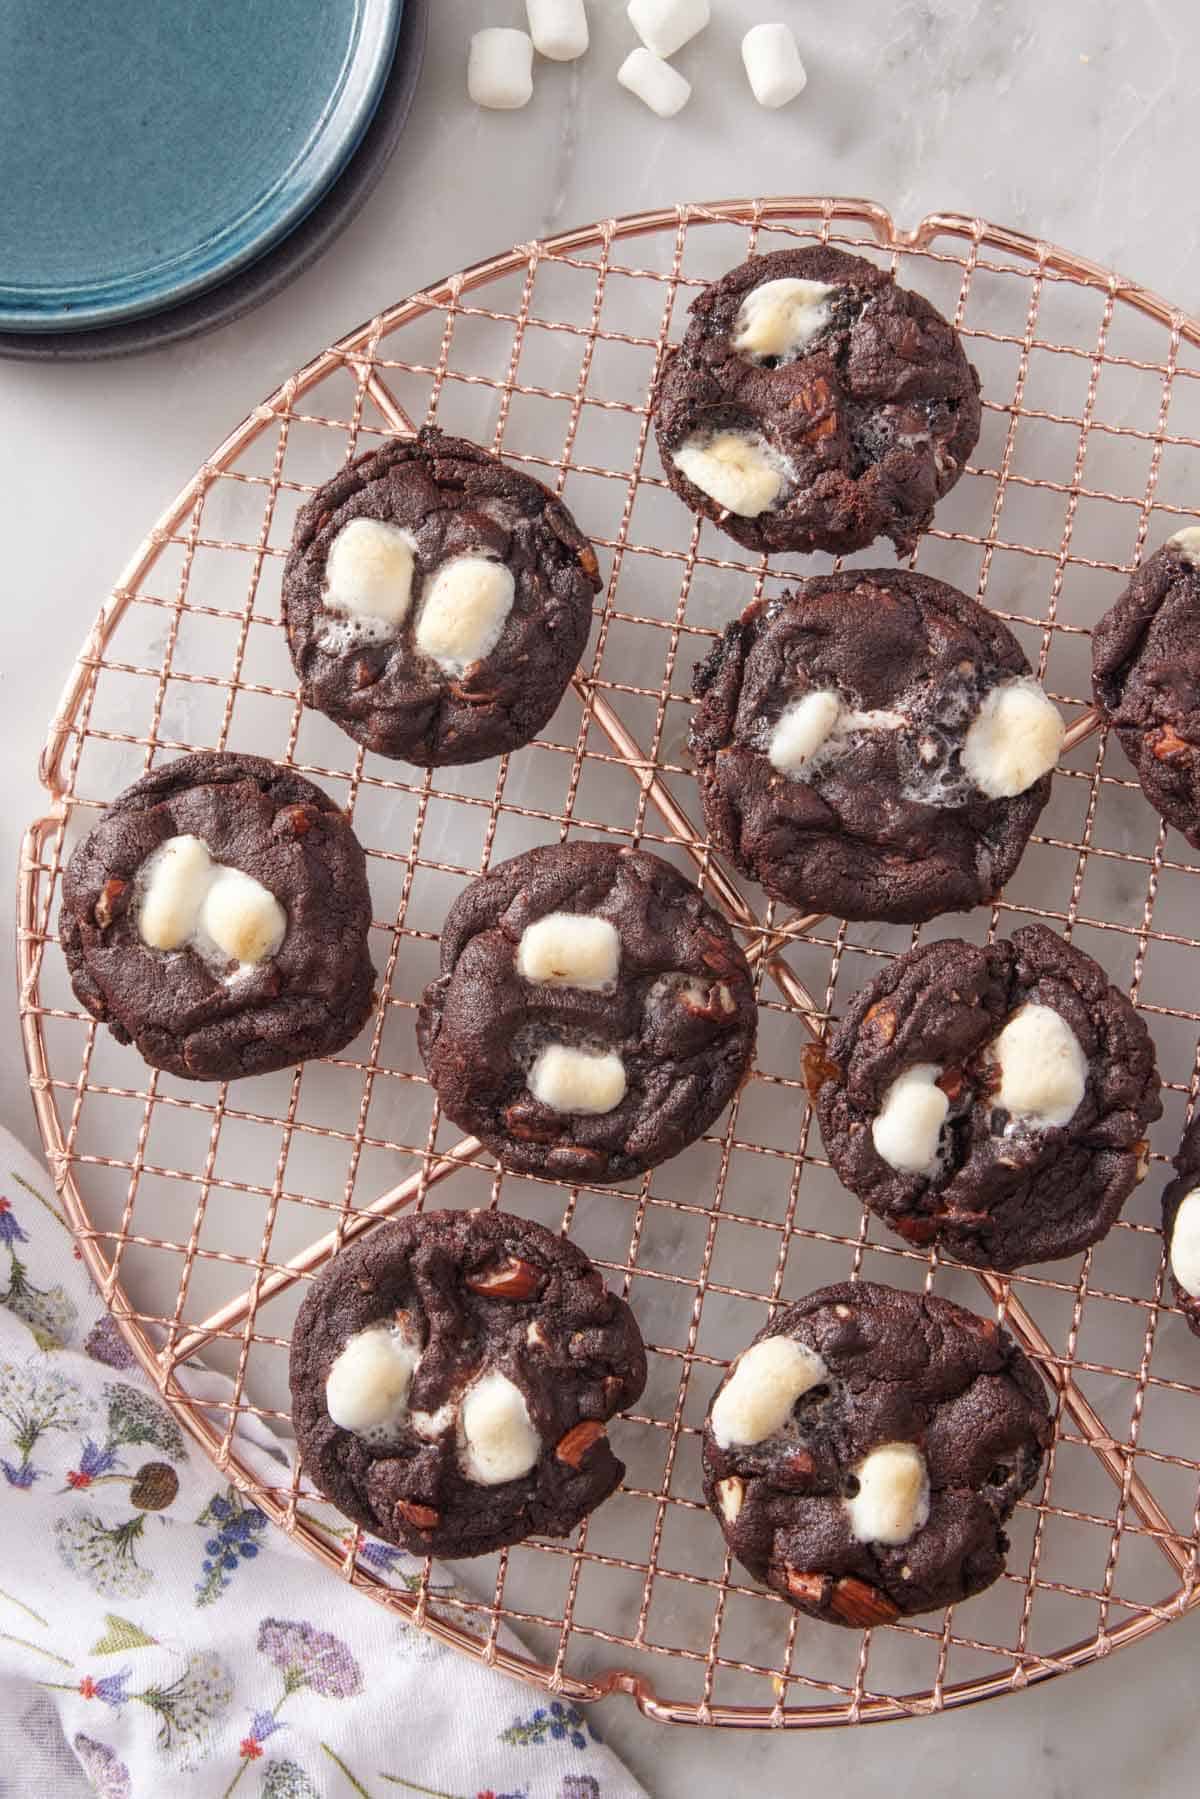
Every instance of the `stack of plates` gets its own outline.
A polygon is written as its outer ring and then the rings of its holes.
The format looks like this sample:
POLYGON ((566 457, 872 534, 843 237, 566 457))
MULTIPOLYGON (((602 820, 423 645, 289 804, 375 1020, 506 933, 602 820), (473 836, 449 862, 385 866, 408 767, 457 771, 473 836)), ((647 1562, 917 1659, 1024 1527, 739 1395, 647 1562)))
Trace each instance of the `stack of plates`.
POLYGON ((0 0, 0 119, 0 354, 21 357, 81 358, 125 353, 192 334, 238 315, 268 297, 315 259, 360 207, 389 160, 412 101, 424 46, 428 0, 187 0, 91 0, 82 8, 59 0, 0 0))

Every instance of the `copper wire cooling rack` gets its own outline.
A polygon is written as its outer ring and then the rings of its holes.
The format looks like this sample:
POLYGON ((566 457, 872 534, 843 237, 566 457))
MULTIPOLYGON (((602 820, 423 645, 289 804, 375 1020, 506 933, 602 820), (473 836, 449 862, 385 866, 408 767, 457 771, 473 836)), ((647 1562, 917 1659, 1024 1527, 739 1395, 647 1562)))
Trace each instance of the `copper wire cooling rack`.
MULTIPOLYGON (((1032 238, 952 214, 901 231, 879 206, 855 200, 790 199, 683 207, 608 222, 514 249, 389 308, 287 380, 213 453, 137 551, 79 655, 40 764, 50 806, 26 836, 19 899, 19 974, 31 1083, 46 1150, 90 1269, 134 1350, 186 1427, 232 1482, 323 1565, 456 1648, 579 1701, 622 1689, 654 1718, 745 1725, 846 1723, 923 1714, 1024 1687, 1143 1637, 1196 1604, 1200 1351, 1165 1293, 1156 1196, 1199 1083, 1197 869, 1183 842, 1160 825, 1088 707, 1088 630, 1147 551, 1196 515, 1200 412, 1200 324, 1115 274, 1032 238), (917 930, 795 917, 734 877, 705 847, 685 751, 691 667, 744 602, 828 561, 765 565, 686 512, 662 482, 647 411, 653 376, 695 290, 750 253, 817 240, 838 242, 888 267, 954 318, 983 377, 984 430, 974 459, 918 550, 919 567, 977 595, 1009 621, 1072 724, 1051 801, 1015 879, 995 908, 917 930), (270 1480, 247 1445, 259 1419, 287 1437, 286 1341, 303 1284, 333 1251, 383 1217, 426 1204, 499 1205, 569 1231, 633 1303, 651 1348, 647 1394, 612 1433, 629 1470, 624 1488, 567 1542, 531 1542, 459 1569, 452 1589, 422 1563, 381 1552, 320 1504, 295 1466, 270 1480), (698 1423, 722 1368, 781 1301, 858 1274, 992 1308, 1041 1365, 1056 1397, 1056 1435, 1042 1492, 1017 1509, 1008 1572, 987 1594, 955 1610, 858 1635, 806 1621, 731 1565, 700 1495, 698 1423), (1109 1237, 1087 1255, 1008 1277, 976 1275, 910 1249, 857 1209, 828 1171, 800 1081, 800 1051, 885 959, 933 936, 1003 932, 1041 917, 1099 958, 1147 1017, 1168 1085, 1150 1175, 1109 1237), (761 1004, 758 1067, 718 1130, 636 1185, 572 1188, 500 1173, 441 1119, 415 1054, 413 1015, 448 903, 493 861, 577 833, 647 844, 696 876, 734 923, 756 970, 761 1004), (55 926, 62 863, 101 805, 151 765, 188 749, 243 748, 293 764, 348 806, 370 859, 380 1000, 372 1023, 342 1057, 230 1086, 196 1086, 153 1072, 79 1011, 67 984, 55 926), (489 444, 557 489, 597 544, 609 575, 586 660, 543 740, 495 764, 421 772, 368 754, 298 703, 279 618, 279 576, 297 506, 346 459, 425 418, 489 444), (197 1357, 230 1377, 223 1400, 197 1396, 197 1357)), ((889 561, 878 545, 852 563, 889 561)))

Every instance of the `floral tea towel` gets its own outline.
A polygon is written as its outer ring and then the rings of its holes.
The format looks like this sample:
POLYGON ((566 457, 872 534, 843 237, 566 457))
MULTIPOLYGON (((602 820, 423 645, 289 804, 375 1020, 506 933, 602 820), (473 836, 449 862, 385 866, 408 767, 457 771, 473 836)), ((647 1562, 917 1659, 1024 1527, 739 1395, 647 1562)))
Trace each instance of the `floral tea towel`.
MULTIPOLYGON (((590 1714, 472 1664, 356 1593, 296 1548, 201 1455, 154 1393, 92 1287, 45 1174, 4 1132, 0 1134, 0 1786, 16 1799, 95 1794, 112 1799, 379 1799, 641 1799, 642 1791, 600 1741, 590 1714)), ((414 1581, 421 1565, 389 1545, 368 1543, 364 1552, 392 1580, 414 1581)), ((277 1481, 282 1452, 259 1425, 254 1453, 277 1481)), ((210 1372, 205 1396, 223 1397, 229 1384, 210 1372)), ((434 1587, 453 1605, 453 1583, 439 1578, 434 1587)))

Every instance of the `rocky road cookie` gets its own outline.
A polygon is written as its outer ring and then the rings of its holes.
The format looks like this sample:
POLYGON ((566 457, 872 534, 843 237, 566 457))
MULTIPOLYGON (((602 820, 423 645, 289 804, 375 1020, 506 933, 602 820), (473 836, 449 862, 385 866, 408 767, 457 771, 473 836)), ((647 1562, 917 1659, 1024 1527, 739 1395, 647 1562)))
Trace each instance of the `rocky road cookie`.
POLYGON ((304 1300, 293 1332, 290 1366, 294 1424, 304 1465, 316 1484, 344 1513, 375 1534, 420 1555, 466 1556, 485 1553, 537 1533, 562 1537, 616 1488, 625 1471, 604 1434, 606 1421, 639 1398, 647 1373, 642 1337, 628 1304, 606 1292, 601 1275, 577 1247, 524 1218, 479 1211, 434 1211, 401 1219, 369 1232, 327 1264, 304 1300))
POLYGON ((424 993, 418 1021, 418 1042, 428 1073, 449 1118, 479 1137, 504 1164, 526 1173, 590 1182, 625 1180, 678 1153, 709 1126, 731 1099, 749 1068, 755 1040, 756 1010, 750 971, 725 922, 672 866, 645 852, 589 841, 536 849, 499 866, 465 890, 448 913, 441 937, 441 975, 424 993))
POLYGON ((916 574, 889 569, 814 576, 776 599, 753 601, 695 671, 691 741, 710 839, 771 894, 801 908, 849 918, 914 922, 990 900, 1013 873, 1048 794, 1063 735, 1063 720, 1032 676, 1020 645, 1001 621, 954 588, 916 574))
POLYGON ((1096 701, 1114 727, 1149 801, 1166 820, 1180 830, 1193 848, 1200 849, 1200 526, 1179 531, 1138 569, 1124 592, 1093 632, 1093 682, 1096 701))
POLYGON ((413 439, 396 439, 359 458, 319 490, 299 515, 283 581, 283 616, 303 698, 368 748, 419 765, 461 764, 497 756, 529 742, 555 712, 588 639, 594 595, 601 585, 594 551, 564 507, 541 484, 467 441, 426 428, 413 439))
POLYGON ((371 1010, 375 978, 366 943, 371 915, 364 854, 346 817, 326 794, 296 773, 255 756, 201 751, 156 768, 115 799, 74 853, 64 877, 60 932, 74 991, 82 1004, 150 1064, 187 1079, 224 1079, 257 1074, 339 1050, 357 1034, 371 1010))
POLYGON ((831 1163, 842 1182, 900 1235, 921 1247, 933 1242, 963 1263, 1003 1270, 1071 1255, 1104 1237, 1147 1168, 1146 1126, 1161 1115, 1160 1083, 1151 1036, 1127 998, 1111 986, 1098 964, 1043 925, 1031 925, 984 948, 953 938, 913 950, 890 965, 856 996, 828 1045, 806 1050, 805 1070, 831 1163))
POLYGON ((1163 1234, 1168 1247, 1168 1257, 1173 1289, 1187 1324, 1194 1334, 1200 1337, 1200 1119, 1198 1115, 1185 1132, 1174 1160, 1176 1177, 1163 1192, 1163 1234))
POLYGON ((1002 1573, 1009 1544, 1002 1526, 1039 1475, 1052 1432, 1046 1390, 1032 1363, 998 1325, 939 1298, 858 1281, 830 1286, 783 1310, 735 1362, 711 1403, 704 1428, 705 1495, 737 1560, 802 1611, 828 1622, 864 1628, 954 1603, 981 1591, 1002 1573))
POLYGON ((811 247, 756 256, 702 291, 691 306, 692 324, 661 375, 654 401, 659 448, 668 480, 681 499, 753 552, 857 550, 884 534, 906 555, 931 521, 935 502, 954 485, 980 434, 979 381, 954 330, 924 297, 898 287, 890 274, 855 256, 827 247, 811 247))

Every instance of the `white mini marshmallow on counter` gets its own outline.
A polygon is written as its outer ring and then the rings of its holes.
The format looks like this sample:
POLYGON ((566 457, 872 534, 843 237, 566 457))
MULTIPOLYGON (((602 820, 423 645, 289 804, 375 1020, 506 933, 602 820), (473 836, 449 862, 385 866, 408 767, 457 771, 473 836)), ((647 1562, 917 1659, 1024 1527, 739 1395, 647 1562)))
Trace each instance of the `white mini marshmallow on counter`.
POLYGON ((1180 530, 1167 540, 1168 545, 1177 549, 1181 559, 1200 569, 1200 526, 1191 526, 1180 530))
POLYGON ((610 920, 590 915, 555 912, 542 917, 525 928, 519 941, 516 959, 517 972, 530 983, 601 991, 612 986, 618 974, 621 949, 620 935, 610 920))
POLYGON ((525 0, 532 41, 535 49, 549 60, 570 61, 582 56, 589 47, 588 24, 583 0, 525 0))
POLYGON ((287 913, 268 888, 243 871, 214 861, 202 840, 192 835, 181 835, 164 841, 148 856, 139 874, 140 893, 136 912, 139 935, 147 947, 168 951, 192 947, 209 963, 235 962, 246 970, 277 953, 287 932, 287 913))
POLYGON ((1066 1020, 1053 1007, 1031 1002, 1014 1013, 992 1044, 990 1053, 998 1065, 1001 1078, 999 1088, 992 1097, 992 1105, 1006 1111, 1017 1121, 1041 1128, 1066 1125, 1083 1099, 1087 1077, 1087 1062, 1082 1045, 1066 1020))
POLYGON ((829 296, 838 291, 834 285, 805 279, 782 278, 762 283, 748 292, 735 318, 731 341, 734 350, 758 363, 770 358, 785 362, 794 360, 830 321, 829 296))
POLYGON ((775 109, 788 103, 802 92, 806 85, 807 76, 793 32, 786 23, 763 23, 748 30, 742 42, 742 60, 754 97, 764 108, 775 109))
POLYGON ((645 48, 639 47, 631 51, 619 68, 617 78, 619 83, 638 98, 658 116, 665 119, 675 116, 690 101, 691 85, 677 70, 645 48))
POLYGON ((759 433, 727 430, 712 435, 698 434, 687 439, 673 455, 673 462, 685 477, 727 511, 742 517, 757 517, 773 505, 786 485, 787 464, 759 433))
POLYGON ((377 621, 386 628, 401 625, 410 608, 413 582, 415 540, 410 532, 383 521, 361 518, 350 521, 336 536, 326 561, 326 588, 322 601, 326 609, 362 620, 377 621))
POLYGON ((450 559, 438 567, 426 585, 414 633, 417 651, 435 661, 444 672, 460 676, 470 665, 488 656, 497 645, 514 602, 515 584, 511 571, 502 563, 482 555, 468 554, 450 559))
POLYGON ((841 710, 841 702, 837 693, 827 690, 813 690, 787 706, 772 730, 767 753, 773 768, 784 773, 795 772, 811 759, 834 732, 841 710))
POLYGON ((334 1424, 360 1437, 378 1442, 393 1441, 407 1421, 410 1379, 420 1357, 419 1347, 397 1326, 379 1325, 360 1330, 347 1340, 331 1367, 325 1383, 325 1407, 334 1424))
POLYGON ((533 42, 526 33, 516 29, 493 27, 478 31, 471 37, 468 61, 468 92, 473 103, 488 109, 511 110, 520 108, 527 104, 533 93, 532 70, 533 42))
POLYGON ((1066 728, 1060 713, 1039 684, 1030 677, 1018 677, 992 687, 966 734, 962 755, 963 768, 974 785, 989 798, 1011 798, 1026 791, 1057 764, 1066 728))
POLYGON ((622 1062, 615 1053, 584 1050, 561 1044, 551 1044, 541 1050, 532 1063, 527 1079, 528 1089, 538 1102, 559 1113, 601 1115, 612 1111, 625 1097, 627 1082, 622 1062))
POLYGON ((777 1433, 787 1422, 798 1398, 828 1378, 828 1370, 818 1354, 787 1335, 765 1338, 743 1352, 713 1403, 710 1419, 714 1439, 721 1448, 754 1445, 777 1433))
POLYGON ((919 1063, 905 1070, 893 1081, 885 1093, 882 1105, 872 1124, 872 1137, 876 1151, 887 1164, 898 1172, 932 1177, 937 1171, 941 1130, 949 1108, 949 1098, 936 1083, 942 1071, 938 1064, 919 1063))
POLYGON ((844 1501, 852 1532, 857 1541, 895 1546, 905 1543, 928 1521, 930 1504, 928 1474, 924 1458, 915 1444, 897 1441, 871 1451, 855 1471, 858 1484, 857 1493, 844 1501))
POLYGON ((1183 1199, 1176 1214, 1170 1244, 1170 1265, 1172 1273, 1179 1286, 1189 1297, 1200 1298, 1200 1188, 1193 1188, 1183 1199))
POLYGON ((459 1415, 459 1431, 463 1465, 468 1478, 483 1486, 498 1485, 526 1474, 538 1460, 540 1440, 530 1418, 525 1398, 518 1387, 501 1371, 492 1368, 475 1380, 464 1395, 459 1415))
POLYGON ((659 58, 668 58, 709 24, 711 15, 709 0, 629 0, 626 13, 646 48, 659 58))
POLYGON ((194 934, 211 878, 212 862, 206 845, 195 835, 182 834, 162 842, 147 858, 140 871, 141 897, 137 916, 139 935, 148 947, 166 951, 182 948, 194 934))

